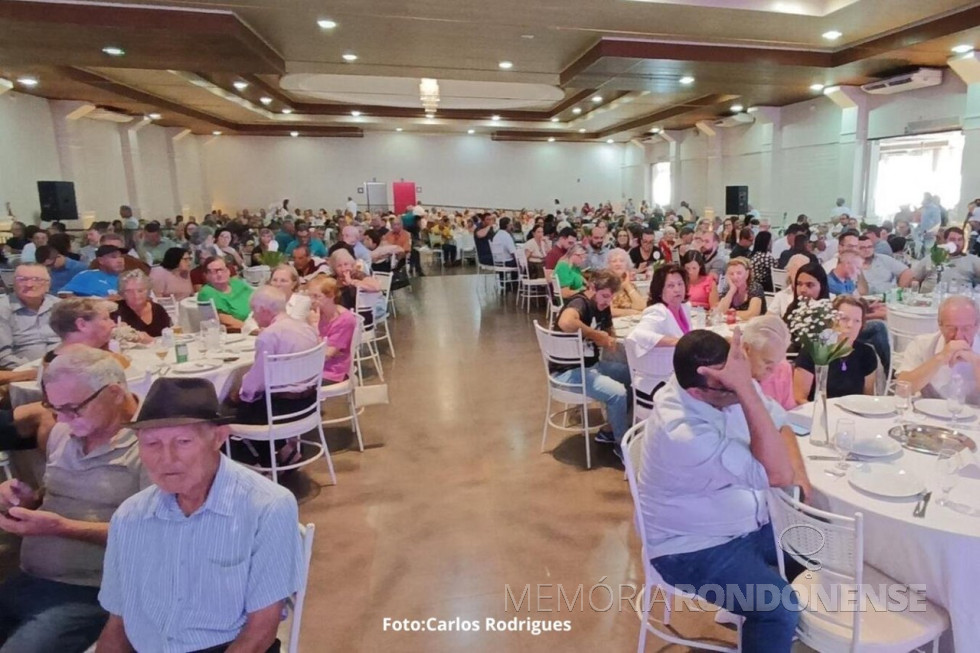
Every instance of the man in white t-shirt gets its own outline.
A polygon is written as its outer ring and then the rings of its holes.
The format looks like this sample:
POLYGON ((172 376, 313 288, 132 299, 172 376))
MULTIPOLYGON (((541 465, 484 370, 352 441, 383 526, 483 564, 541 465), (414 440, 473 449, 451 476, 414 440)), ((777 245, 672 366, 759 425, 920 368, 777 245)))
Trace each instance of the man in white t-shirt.
POLYGON ((831 213, 830 217, 836 219, 843 215, 852 216, 852 211, 850 207, 846 206, 846 202, 844 198, 837 198, 836 203, 835 209, 831 213))
POLYGON ((941 304, 938 317, 939 333, 921 335, 912 340, 902 355, 903 361, 897 376, 897 380, 910 382, 912 393, 920 392, 927 398, 946 398, 951 377, 955 374, 963 379, 967 402, 976 405, 980 404, 977 389, 977 380, 980 376, 980 340, 977 336, 980 325, 980 311, 970 299, 962 296, 955 296, 947 299, 941 304))
POLYGON ((353 197, 348 197, 346 205, 346 212, 352 216, 356 216, 358 207, 356 202, 351 198, 353 197))

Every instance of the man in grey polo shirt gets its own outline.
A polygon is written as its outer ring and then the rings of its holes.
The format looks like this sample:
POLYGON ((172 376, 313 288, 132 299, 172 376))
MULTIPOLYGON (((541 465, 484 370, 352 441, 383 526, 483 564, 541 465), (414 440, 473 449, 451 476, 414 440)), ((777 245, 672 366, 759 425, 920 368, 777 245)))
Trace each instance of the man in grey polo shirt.
POLYGON ((912 280, 912 272, 906 265, 894 258, 880 254, 876 251, 874 241, 866 235, 859 237, 857 250, 863 261, 861 273, 868 286, 868 292, 873 295, 880 295, 896 287, 907 288, 912 280))
MULTIPOLYGON (((971 288, 980 283, 980 257, 965 253, 965 238, 963 229, 959 227, 951 227, 945 230, 945 243, 953 249, 944 265, 943 280, 967 284, 971 288)), ((921 283, 921 292, 926 293, 932 291, 935 286, 937 278, 937 272, 928 253, 911 268, 913 278, 921 283)))
POLYGON ((0 297, 0 369, 12 369, 30 361, 38 359, 61 341, 49 326, 50 311, 59 299, 47 293, 50 288, 50 276, 46 267, 39 264, 23 264, 15 269, 14 292, 0 297))
POLYGON ((108 353, 81 344, 66 348, 43 372, 44 405, 57 414, 58 422, 48 435, 43 490, 36 491, 20 480, 9 480, 0 485, 0 529, 22 537, 21 570, 0 585, 0 651, 6 653, 83 652, 96 640, 109 615, 97 603, 110 518, 119 505, 149 483, 142 473, 134 431, 123 426, 136 413, 137 401, 128 391, 122 366, 108 353))

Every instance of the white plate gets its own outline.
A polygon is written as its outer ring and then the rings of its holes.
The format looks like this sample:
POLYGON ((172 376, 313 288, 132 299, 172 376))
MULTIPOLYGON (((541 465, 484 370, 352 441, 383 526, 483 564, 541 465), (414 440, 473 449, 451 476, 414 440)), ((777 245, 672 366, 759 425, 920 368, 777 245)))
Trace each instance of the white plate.
POLYGON ((245 341, 247 336, 243 334, 230 334, 225 337, 225 344, 232 344, 241 342, 245 341))
POLYGON ((864 463, 854 467, 848 474, 848 481, 857 488, 876 495, 896 498, 913 496, 925 490, 925 484, 918 476, 900 466, 884 463, 864 463))
POLYGON ((884 434, 879 433, 869 437, 860 437, 856 440, 851 448, 851 452, 858 455, 868 457, 883 457, 893 455, 901 451, 902 447, 899 442, 884 434))
POLYGON ((219 368, 222 364, 220 361, 206 360, 190 361, 173 365, 170 370, 170 373, 181 374, 196 374, 214 370, 219 368))
MULTIPOLYGON (((914 401, 914 406, 915 410, 929 416, 947 420, 952 420, 953 416, 947 409, 945 399, 931 398, 922 398, 914 401)), ((958 421, 967 421, 972 420, 975 416, 974 412, 966 405, 963 412, 957 418, 958 421)))
POLYGON ((862 395, 850 395, 838 399, 837 404, 845 409, 859 414, 866 417, 879 417, 893 414, 895 411, 895 399, 892 397, 882 397, 862 395))

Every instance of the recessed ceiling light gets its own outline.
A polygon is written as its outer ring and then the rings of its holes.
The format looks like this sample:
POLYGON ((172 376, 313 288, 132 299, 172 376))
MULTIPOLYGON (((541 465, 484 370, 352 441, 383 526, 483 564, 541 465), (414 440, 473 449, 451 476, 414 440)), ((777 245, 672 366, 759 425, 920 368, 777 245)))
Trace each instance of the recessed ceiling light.
POLYGON ((607 139, 606 142, 607 144, 611 144, 615 142, 614 141, 613 139, 607 139))
POLYGON ((679 83, 683 84, 684 85, 689 85, 694 83, 695 79, 693 76, 684 76, 679 79, 679 83))
POLYGON ((840 91, 840 86, 829 86, 825 88, 824 88, 823 92, 825 95, 829 95, 837 92, 840 91))
POLYGON ((580 107, 576 107, 572 109, 573 114, 578 115, 582 113, 582 109, 580 107))
POLYGON ((403 128, 399 127, 394 131, 398 132, 402 132, 403 130, 403 128))
POLYGON ((294 138, 299 136, 299 132, 297 131, 291 131, 290 134, 291 137, 295 137, 294 138))
POLYGON ((39 82, 36 78, 32 77, 21 77, 16 80, 20 84, 27 87, 32 87, 37 86, 39 82))
POLYGON ((148 113, 147 117, 152 120, 158 120, 162 118, 162 114, 154 112, 155 113, 148 113))
POLYGON ((242 91, 246 89, 250 85, 246 82, 241 80, 233 82, 233 86, 239 91, 242 91))
POLYGON ((560 118, 556 116, 554 117, 553 117, 549 120, 553 123, 556 123, 560 121, 560 118))
POLYGON ((965 54, 972 51, 974 49, 973 46, 966 44, 960 44, 952 48, 952 52, 959 54, 965 54))
POLYGON ((125 55, 125 51, 121 48, 117 46, 107 46, 102 48, 102 52, 110 56, 116 57, 125 55))
POLYGON ((220 131, 214 131, 212 132, 213 136, 218 136, 222 135, 222 132, 220 131))
POLYGON ((591 101, 595 103, 601 103, 603 99, 601 95, 596 95, 591 98, 591 101))
POLYGON ((531 34, 522 34, 521 37, 522 38, 524 39, 531 40, 535 38, 535 35, 531 34))
POLYGON ((495 122, 500 121, 501 117, 500 116, 495 114, 496 115, 491 116, 491 120, 495 122))
POLYGON ((650 132, 654 134, 658 134, 661 133, 662 129, 658 127, 655 127, 651 129, 650 132))
POLYGON ((347 62, 353 62, 357 60, 358 58, 356 54, 347 52, 349 53, 343 53, 342 58, 347 62))
POLYGON ((475 134, 475 129, 469 129, 468 128, 467 133, 471 135, 474 134, 475 134))
POLYGON ((269 97, 265 96, 260 98, 260 101, 262 104, 267 106, 271 104, 273 100, 269 97))
POLYGON ((350 112, 352 117, 357 117, 361 116, 361 112, 357 110, 353 110, 350 112))
POLYGON ((827 40, 836 40, 842 36, 842 32, 835 30, 830 30, 822 34, 822 37, 827 40))
POLYGON ((557 140, 553 137, 549 137, 547 140, 549 141, 547 142, 554 142, 557 140))
POLYGON ((499 68, 505 70, 509 70, 513 68, 513 63, 510 61, 501 61, 497 64, 499 68))
POLYGON ((317 19, 317 25, 322 29, 332 29, 336 27, 337 23, 330 19, 317 19))
POLYGON ((288 115, 293 113, 293 110, 290 108, 283 108, 282 111, 283 114, 288 115))
POLYGON ((815 83, 810 86, 810 90, 816 92, 820 92, 824 90, 824 85, 819 83, 815 83))
POLYGON ((585 133, 586 131, 586 129, 585 128, 581 128, 577 131, 580 133, 585 133))
POLYGON ((743 111, 745 107, 741 104, 736 104, 731 106, 730 110, 737 113, 743 111))

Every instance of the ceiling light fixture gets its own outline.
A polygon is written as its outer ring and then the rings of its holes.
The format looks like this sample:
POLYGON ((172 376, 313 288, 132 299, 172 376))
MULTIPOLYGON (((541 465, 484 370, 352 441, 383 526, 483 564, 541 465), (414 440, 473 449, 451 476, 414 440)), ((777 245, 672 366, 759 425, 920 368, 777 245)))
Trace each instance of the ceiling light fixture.
POLYGON ((810 90, 816 92, 820 92, 824 90, 825 86, 819 83, 815 83, 810 86, 810 90))
POLYGON ((596 95, 591 98, 591 101, 595 103, 601 103, 603 99, 601 95, 596 95))
POLYGON ((822 36, 824 39, 833 41, 838 39, 842 36, 842 32, 835 30, 830 30, 823 33, 822 36))
POLYGON ((290 108, 283 108, 282 110, 282 114, 288 115, 293 113, 293 110, 290 108))
POLYGON ((607 144, 611 144, 615 142, 614 141, 613 139, 607 139, 606 142, 607 144))
POLYGON ((404 128, 398 127, 394 130, 397 132, 402 132, 404 128))
POLYGON ((234 82, 233 81, 233 86, 239 91, 244 91, 250 85, 244 81, 239 80, 234 82))
POLYGON ((219 136, 223 134, 221 133, 223 132, 215 130, 217 131, 213 131, 212 134, 214 136, 219 136))
POLYGON ((549 137, 547 140, 549 141, 547 142, 554 142, 557 140, 553 137, 549 137))
POLYGON ((358 58, 356 54, 348 52, 343 54, 342 57, 346 62, 353 62, 357 60, 358 58))
POLYGON ((427 114, 435 113, 438 107, 440 96, 438 81, 432 78, 421 78, 419 86, 420 100, 427 114))
POLYGON ((491 116, 491 120, 495 122, 497 122, 501 120, 501 118, 500 116, 495 114, 496 115, 491 116))
POLYGON ((290 134, 291 137, 295 137, 294 138, 299 136, 299 132, 297 131, 291 131, 290 134))
POLYGON ((498 63, 498 67, 503 70, 509 70, 513 68, 513 63, 510 61, 501 61, 498 63))
POLYGON ((658 127, 655 127, 650 130, 650 133, 657 134, 661 133, 662 129, 658 127))
POLYGON ((824 96, 825 95, 829 95, 837 92, 840 91, 840 86, 829 86, 823 89, 824 96))
POLYGON ((582 113, 582 109, 580 107, 576 107, 572 109, 573 114, 578 115, 582 113))
POLYGON ((684 76, 679 79, 679 83, 683 85, 689 85, 694 83, 695 79, 693 76, 684 76))
POLYGON ((744 110, 744 106, 741 104, 736 104, 731 106, 730 110, 737 113, 741 112, 744 110))
POLYGON ((522 38, 524 39, 531 40, 535 38, 535 35, 531 34, 522 34, 521 37, 522 38))
POLYGON ((110 56, 118 57, 125 55, 125 51, 121 48, 117 46, 107 46, 102 48, 102 52, 110 56))
POLYGON ((355 110, 353 110, 350 112, 352 117, 358 117, 362 115, 361 111, 355 110))
POLYGON ((32 77, 21 77, 17 79, 18 83, 24 86, 31 88, 37 86, 39 82, 36 78, 32 77))
POLYGON ((317 19, 317 25, 322 29, 332 29, 337 27, 337 23, 330 19, 317 19))
POLYGON ((974 50, 973 46, 966 44, 962 44, 955 46, 951 49, 953 53, 960 54, 965 54, 970 52, 974 50))
POLYGON ((560 118, 556 116, 557 117, 552 117, 549 122, 556 123, 560 121, 560 118))
POLYGON ((146 116, 151 120, 159 120, 162 118, 162 114, 154 112, 155 113, 150 113, 146 116))
POLYGON ((468 128, 467 133, 471 135, 476 133, 474 129, 469 129, 468 128))
POLYGON ((759 109, 758 107, 752 106, 747 109, 747 112, 751 114, 752 113, 756 113, 759 109))
POLYGON ((269 105, 273 102, 272 98, 265 96, 264 96, 260 98, 260 102, 264 105, 268 106, 269 105))
POLYGON ((586 129, 585 128, 581 128, 577 131, 580 133, 585 133, 586 131, 586 129))

